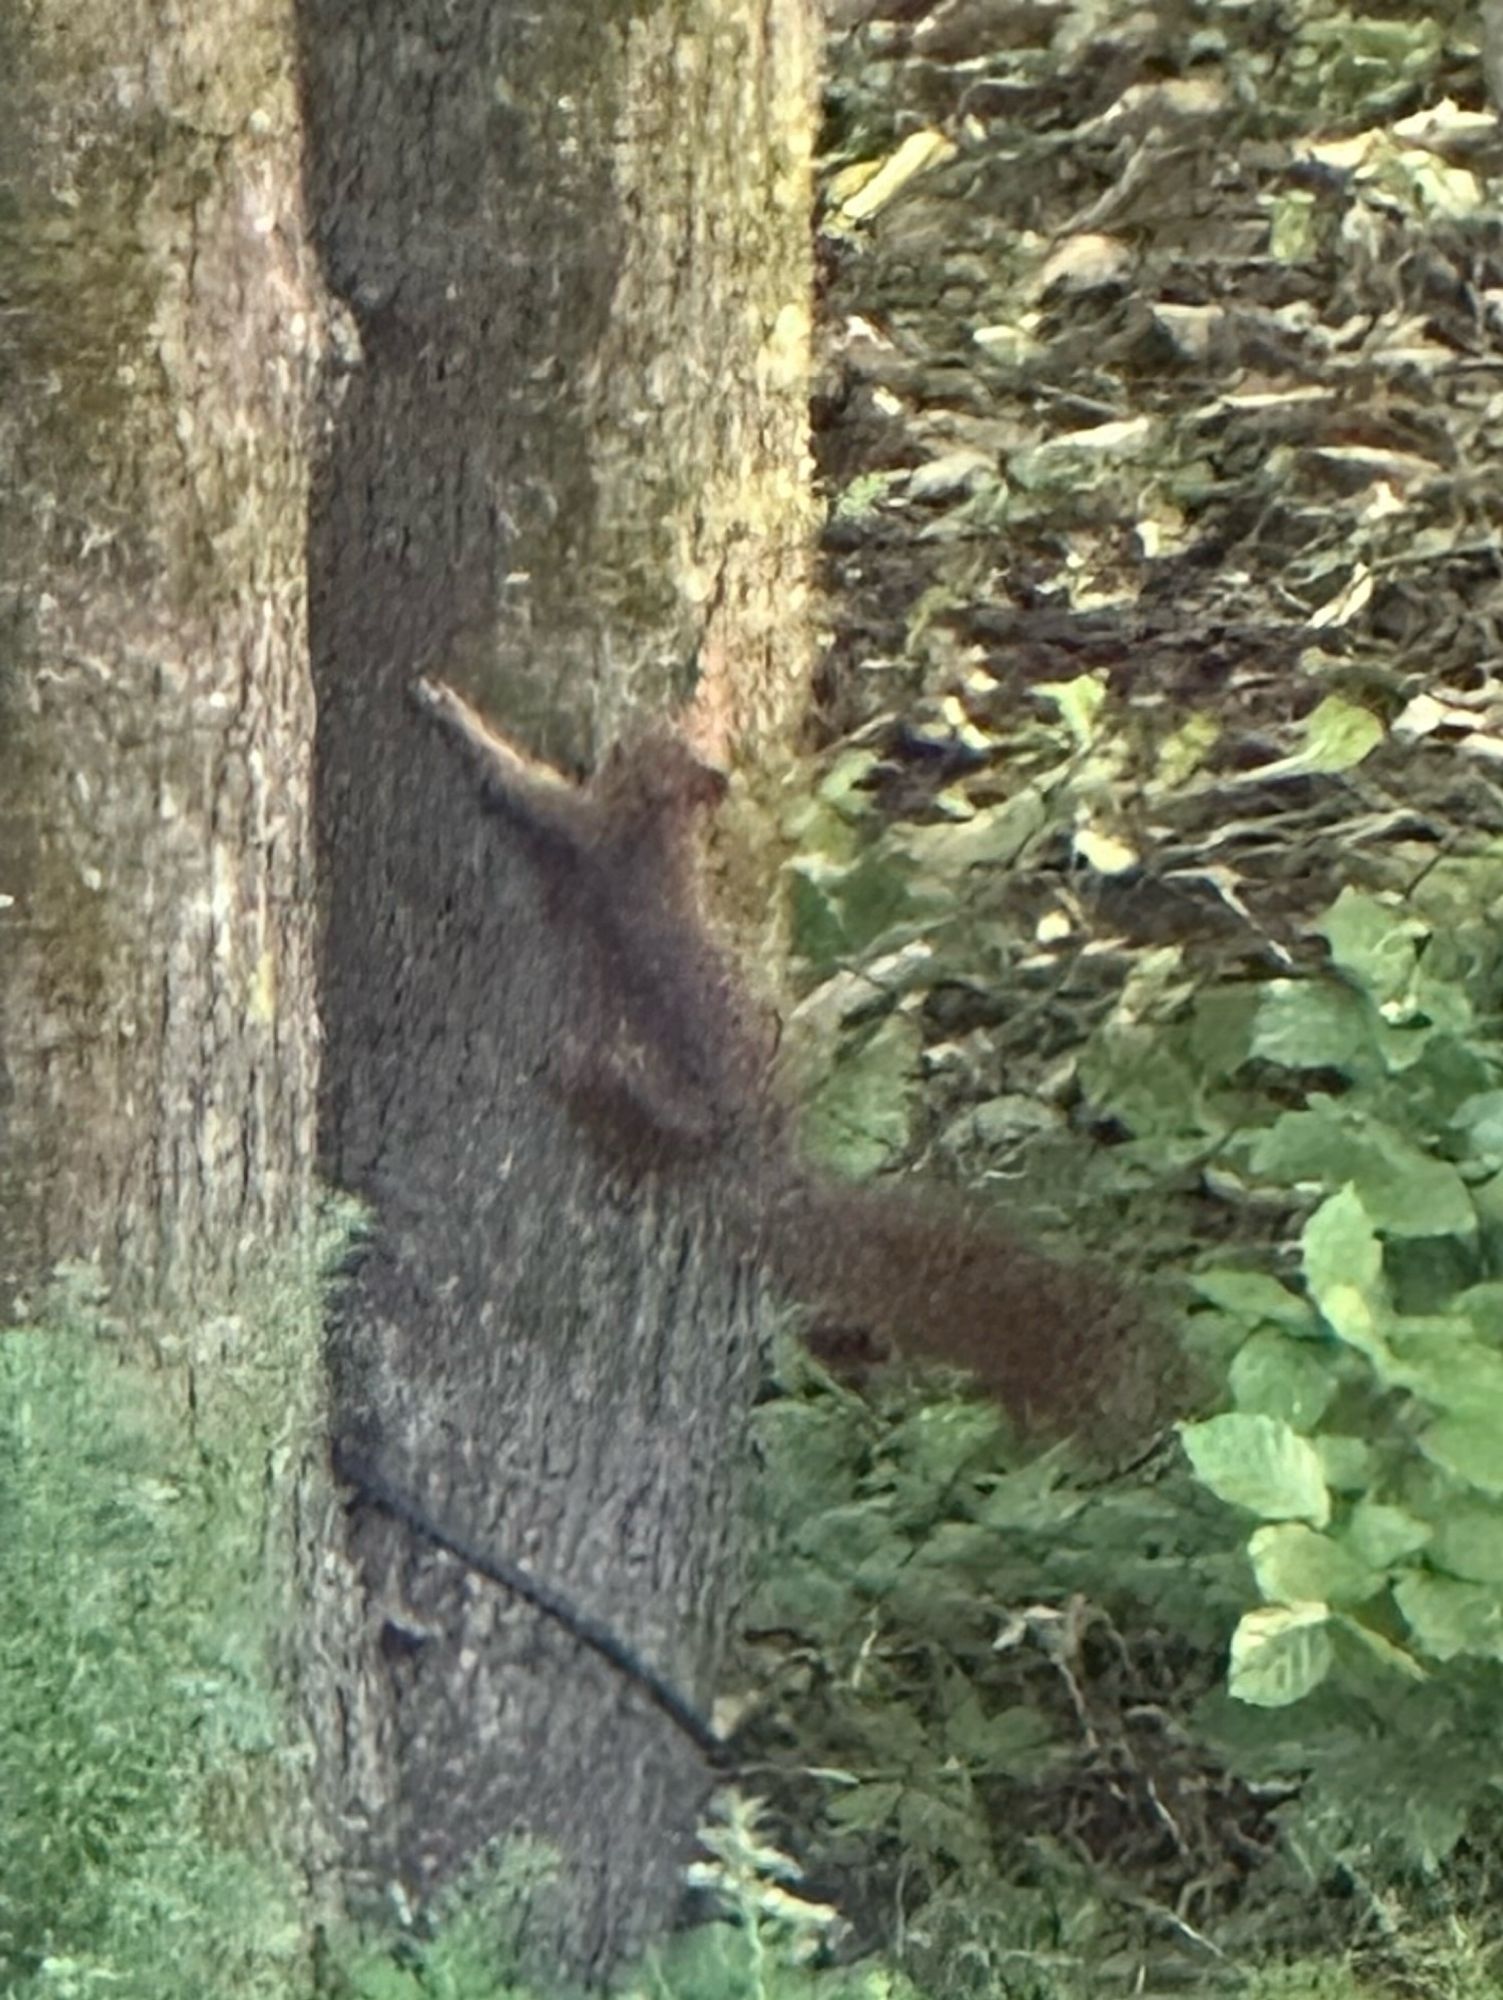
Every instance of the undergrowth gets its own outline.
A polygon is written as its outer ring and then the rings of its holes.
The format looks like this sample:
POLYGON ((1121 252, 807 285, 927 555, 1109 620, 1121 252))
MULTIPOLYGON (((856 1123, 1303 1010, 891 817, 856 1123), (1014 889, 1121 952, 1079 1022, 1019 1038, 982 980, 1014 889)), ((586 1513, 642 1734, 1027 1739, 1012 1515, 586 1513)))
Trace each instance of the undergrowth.
MULTIPOLYGON (((867 1945, 890 1947, 928 1990, 1069 1995, 1198 1966, 1212 1984, 1313 1951, 1302 1992, 1367 1974, 1404 1990, 1495 1992, 1494 1874, 1503 1849, 1497 1721, 1503 1699, 1503 939, 1503 848, 1481 839, 1394 882, 1344 890, 1282 972, 1217 977, 1175 945, 1145 952, 1068 1067, 1098 1142, 1093 1193, 1114 1177, 1126 1201, 1223 1211, 1222 1247, 1192 1257, 1186 1339, 1200 1366, 1205 1410, 1125 1477, 1097 1476, 1058 1453, 1029 1460, 995 1414, 959 1396, 892 1385, 866 1402, 792 1361, 784 1395, 761 1412, 768 1560, 749 1616, 752 1656, 773 1687, 768 1754, 795 1742, 803 1776, 773 1775, 769 1790, 810 1869, 867 1945), (1444 1983, 1436 1969, 1440 1933, 1467 1945, 1444 1983)), ((857 1173, 891 1160, 921 1118, 926 1009, 938 981, 1005 979, 1009 952, 976 889, 1070 821, 1070 786, 950 826, 877 829, 858 791, 873 756, 856 752, 826 781, 822 857, 797 863, 795 925, 815 986, 806 1011, 843 1038, 823 1101, 826 1153, 857 1173)), ((1003 1152, 1079 1150, 1001 1099, 1003 1152)))
POLYGON ((267 1489, 301 1447, 319 1355, 324 1266, 345 1233, 341 1224, 248 1290, 240 1313, 207 1329, 224 1362, 196 1384, 166 1336, 155 1368, 132 1356, 89 1271, 67 1273, 36 1323, 0 1333, 0 1991, 22 2000, 280 1999, 302 1989, 308 1921, 286 1823, 300 1754, 279 1695, 275 1649, 293 1614, 281 1555, 270 1539, 267 1489))

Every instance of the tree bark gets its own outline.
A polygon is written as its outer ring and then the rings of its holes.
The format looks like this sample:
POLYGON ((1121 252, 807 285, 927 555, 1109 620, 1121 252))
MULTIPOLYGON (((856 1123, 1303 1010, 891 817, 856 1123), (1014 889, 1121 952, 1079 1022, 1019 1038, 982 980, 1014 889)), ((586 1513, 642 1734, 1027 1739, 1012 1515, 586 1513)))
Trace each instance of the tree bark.
POLYGON ((163 33, 156 10, 122 1, 87 11, 39 0, 0 29, 0 264, 6 296, 0 319, 0 453, 9 472, 0 525, 0 592, 6 640, 0 699, 0 1312, 22 1311, 60 1260, 96 1259, 120 1298, 224 1297, 241 1271, 305 1213, 310 1194, 317 1057, 310 789, 312 700, 305 641, 306 426, 328 328, 301 215, 298 107, 288 79, 290 22, 279 0, 200 8, 193 33, 163 33))
MULTIPOLYGON (((532 1565, 698 1698, 706 1697, 735 1592, 738 1488, 765 1313, 760 1275, 719 1219, 738 1182, 728 1143, 641 1144, 600 1108, 614 1051, 600 1048, 617 951, 630 951, 632 911, 612 909, 610 951, 580 911, 610 907, 559 882, 546 845, 480 806, 464 764, 409 699, 419 674, 458 682, 526 749, 581 774, 646 719, 671 716, 702 750, 765 744, 787 723, 801 688, 809 511, 805 443, 812 39, 802 0, 694 0, 627 11, 574 0, 524 14, 475 1, 400 10, 309 0, 303 47, 314 209, 329 282, 358 320, 363 351, 323 467, 311 535, 319 722, 319 853, 327 897, 323 1130, 328 1171, 371 1203, 377 1226, 339 1315, 337 1424, 345 1445, 457 1534, 532 1565)), ((593 1977, 663 1921, 709 1780, 699 1757, 658 1711, 564 1630, 461 1570, 394 1521, 366 1513, 356 1528, 373 1612, 369 1654, 311 1659, 325 1810, 355 1827, 364 1888, 429 1893, 496 1835, 541 1839, 563 1867, 523 1919, 525 1949, 593 1977)), ((647 1002, 633 1030, 671 1045, 676 1020, 653 1024, 647 1002)), ((679 996, 694 1033, 694 981, 679 996)))
MULTIPOLYGON (((293 1509, 326 1541, 332 1533, 312 1285, 276 1325, 255 1316, 260 1286, 308 1231, 313 1203, 319 1038, 312 794, 313 692, 307 653, 306 543, 311 435, 343 315, 323 289, 306 219, 293 19, 284 0, 202 0, 188 20, 134 0, 36 0, 0 20, 0 459, 7 469, 0 546, 0 1326, 33 1317, 59 1264, 97 1266, 111 1312, 98 1379, 151 1409, 162 1468, 219 1467, 188 1500, 270 1496, 261 1546, 240 1518, 226 1525, 236 1562, 250 1545, 266 1604, 282 1608, 294 1575, 293 1509)), ((243 1760, 250 1823, 221 1796, 208 1819, 210 1845, 275 1844, 300 1880, 326 1858, 297 1759, 256 1749, 243 1760)), ((84 1537, 61 1552, 105 1602, 158 1603, 148 1556, 132 1578, 84 1537)), ((68 1883, 92 1909, 148 1860, 120 1801, 118 1835, 96 1885, 68 1883)), ((272 1673, 276 1633, 240 1634, 242 1667, 272 1673)), ((350 1621, 349 1574, 329 1592, 322 1623, 337 1638, 350 1621)), ((69 1943, 58 1912, 17 1909, 22 1928, 69 1943)), ((77 1661, 78 1713, 94 1713, 88 1661, 77 1661)), ((68 1533, 113 1501, 84 1491, 68 1533)), ((229 1573, 221 1609, 242 1606, 244 1576, 229 1573)), ((201 1796, 182 1803, 182 1838, 200 1825, 201 1796)), ((108 1407, 79 1418, 110 1439, 108 1407)))

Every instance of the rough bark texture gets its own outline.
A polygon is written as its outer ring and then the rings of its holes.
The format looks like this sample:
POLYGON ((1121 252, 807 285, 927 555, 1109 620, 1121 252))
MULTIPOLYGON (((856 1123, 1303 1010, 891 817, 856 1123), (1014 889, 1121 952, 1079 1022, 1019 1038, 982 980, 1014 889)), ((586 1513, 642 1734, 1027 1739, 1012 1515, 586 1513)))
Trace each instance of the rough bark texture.
MULTIPOLYGON (((196 6, 190 20, 137 0, 80 9, 39 0, 0 22, 0 458, 7 472, 0 555, 0 1324, 27 1315, 59 1262, 96 1261, 133 1359, 154 1370, 161 1418, 216 1453, 227 1449, 237 1396, 282 1397, 266 1450, 266 1572, 290 1579, 291 1513, 310 1489, 295 1477, 317 1422, 318 1370, 285 1332, 236 1311, 306 1226, 313 1183, 318 1049, 312 799, 313 697, 307 657, 305 563, 310 413, 337 325, 308 245, 291 11, 281 0, 196 6)), ((303 1858, 316 1843, 293 1760, 282 1763, 290 1851, 303 1858)), ((324 1624, 337 1633, 354 1592, 334 1577, 324 1624)), ((302 1533, 330 1535, 321 1449, 322 1524, 305 1507, 302 1533)), ((284 1793, 269 1784, 254 1811, 281 1815, 284 1793)))
MULTIPOLYGON (((756 738, 788 716, 796 694, 808 521, 804 452, 810 42, 800 0, 716 0, 630 11, 578 0, 525 14, 477 1, 400 9, 311 0, 303 18, 314 201, 329 280, 358 319, 363 351, 328 459, 312 536, 322 859, 327 878, 325 1142, 330 1172, 373 1203, 377 1228, 343 1311, 338 1350, 342 1436, 445 1523, 559 1584, 692 1693, 706 1693, 735 1585, 735 1497, 763 1314, 759 1276, 716 1221, 725 1149, 637 1147, 615 1118, 594 1116, 607 966, 539 844, 480 808, 474 778, 408 696, 420 672, 458 682, 530 750, 581 772, 640 719, 682 713, 702 746, 756 738)), ((379 1518, 358 1526, 372 1603, 370 1657, 328 1660, 324 1794, 354 1829, 365 1884, 431 1891, 495 1835, 531 1834, 563 1857, 561 1886, 532 1903, 523 1938, 534 1954, 593 1975, 666 1915, 707 1776, 687 1743, 578 1642, 379 1518)))
POLYGON ((280 0, 196 12, 192 27, 166 31, 157 7, 34 5, 0 31, 0 264, 6 294, 0 320, 0 454, 8 473, 0 541, 0 1064, 0 1296, 15 1310, 59 1259, 94 1258, 139 1298, 217 1290, 304 1209, 310 1184, 316 1069, 310 782, 313 699, 306 664, 302 533, 307 485, 306 416, 326 329, 302 223, 296 101, 287 75, 292 25, 280 0))

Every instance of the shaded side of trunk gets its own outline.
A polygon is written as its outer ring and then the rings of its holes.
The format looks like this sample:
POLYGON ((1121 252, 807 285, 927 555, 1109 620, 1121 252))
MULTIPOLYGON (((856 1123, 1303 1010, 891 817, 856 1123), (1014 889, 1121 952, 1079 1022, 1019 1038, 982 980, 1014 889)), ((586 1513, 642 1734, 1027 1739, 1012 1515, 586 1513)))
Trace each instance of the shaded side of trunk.
MULTIPOLYGON (((379 1224, 344 1311, 338 1352, 343 1439, 450 1527, 546 1575, 697 1696, 708 1692, 735 1587, 737 1492, 764 1312, 760 1278, 720 1224, 737 1170, 727 1144, 643 1145, 609 1113, 610 1028, 600 1003, 632 934, 628 897, 606 945, 545 855, 504 818, 486 817, 460 760, 408 699, 418 673, 456 681, 531 752, 583 773, 617 734, 693 703, 696 740, 723 744, 787 716, 797 697, 809 505, 803 466, 811 40, 799 6, 775 0, 625 10, 575 2, 524 16, 477 1, 417 16, 309 0, 303 23, 316 208, 330 279, 358 318, 364 355, 332 442, 313 531, 322 858, 327 874, 325 1153, 333 1176, 373 1202, 379 1224)), ((578 1642, 379 1519, 358 1526, 372 1603, 372 1652, 351 1683, 326 1689, 323 1784, 355 1830, 358 1871, 373 1896, 395 1875, 420 1894, 445 1881, 491 1836, 532 1835, 563 1859, 558 1891, 533 1903, 524 1938, 537 1957, 596 1973, 663 1919, 708 1780, 692 1748, 578 1642)), ((647 1004, 629 1024, 638 1041, 664 1037, 647 1004)))

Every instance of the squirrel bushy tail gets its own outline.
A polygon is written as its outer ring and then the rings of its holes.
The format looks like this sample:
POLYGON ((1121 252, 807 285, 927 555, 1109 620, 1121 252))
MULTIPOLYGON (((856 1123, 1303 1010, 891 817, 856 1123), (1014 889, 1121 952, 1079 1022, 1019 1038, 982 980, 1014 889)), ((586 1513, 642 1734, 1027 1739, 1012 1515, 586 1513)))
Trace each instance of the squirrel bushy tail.
POLYGON ((1063 1264, 1017 1241, 984 1204, 955 1193, 806 1178, 777 1198, 767 1223, 764 1254, 779 1283, 811 1314, 810 1345, 838 1374, 901 1356, 964 1368, 1025 1430, 1057 1436, 1079 1430, 1103 1443, 1145 1439, 1175 1399, 1180 1386, 1177 1357, 1145 1302, 1115 1275, 1089 1263, 1063 1264))

